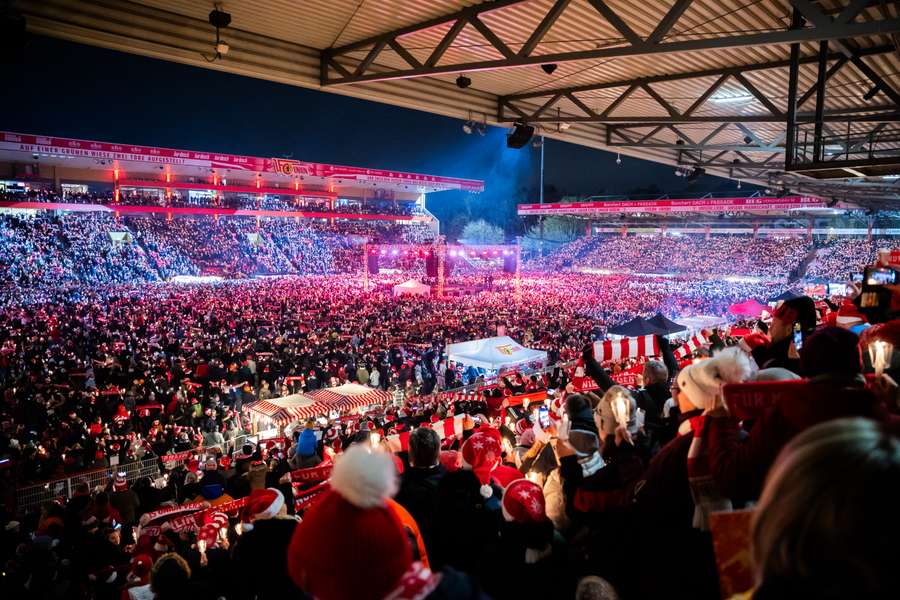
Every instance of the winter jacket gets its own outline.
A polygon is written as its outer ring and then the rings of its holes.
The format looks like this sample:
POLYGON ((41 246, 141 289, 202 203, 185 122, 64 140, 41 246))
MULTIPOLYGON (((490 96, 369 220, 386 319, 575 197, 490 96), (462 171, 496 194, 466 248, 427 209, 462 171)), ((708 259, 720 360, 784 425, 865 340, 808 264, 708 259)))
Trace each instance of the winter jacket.
POLYGON ((253 529, 242 534, 233 549, 233 586, 234 600, 273 600, 285 598, 303 598, 307 596, 296 587, 288 574, 287 563, 287 549, 298 521, 292 518, 276 518, 254 521, 253 529))
POLYGON ((437 512, 437 488, 442 477, 446 474, 446 470, 442 464, 429 468, 408 467, 401 476, 400 487, 395 499, 400 504, 412 515, 422 533, 429 555, 432 551, 434 522, 440 517, 437 512))
POLYGON ((136 510, 141 505, 137 495, 132 489, 128 489, 121 491, 112 491, 109 496, 111 505, 118 511, 122 519, 123 524, 130 525, 136 523, 136 510))

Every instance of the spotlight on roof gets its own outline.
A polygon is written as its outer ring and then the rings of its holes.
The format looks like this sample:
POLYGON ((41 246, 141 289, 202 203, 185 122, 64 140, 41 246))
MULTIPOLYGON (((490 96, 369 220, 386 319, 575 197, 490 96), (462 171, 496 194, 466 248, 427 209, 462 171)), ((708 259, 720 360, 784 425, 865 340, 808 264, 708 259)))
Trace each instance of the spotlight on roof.
POLYGON ((692 182, 696 180, 700 177, 705 174, 705 169, 699 166, 695 166, 689 173, 686 178, 688 182, 692 182))
POLYGON ((467 135, 472 133, 474 130, 475 124, 472 120, 468 120, 462 125, 462 129, 467 135))
POLYGON ((546 74, 551 75, 556 69, 558 64, 552 63, 541 64, 541 68, 546 74))
POLYGON ((540 148, 542 147, 544 143, 543 136, 536 136, 532 141, 532 146, 535 148, 540 148))
POLYGON ((464 75, 459 75, 456 80, 456 84, 459 88, 463 89, 467 88, 471 85, 472 81, 470 78, 464 75))
POLYGON ((486 123, 482 122, 476 122, 475 125, 474 129, 480 136, 484 136, 486 134, 487 128, 486 123))
POLYGON ((568 130, 571 126, 571 123, 566 122, 563 122, 559 123, 559 130, 564 131, 568 130))
POLYGON ((231 15, 223 11, 219 10, 219 6, 215 4, 215 8, 209 13, 208 18, 210 24, 215 27, 216 37, 214 45, 214 54, 212 58, 203 55, 208 62, 214 62, 222 58, 229 52, 230 48, 227 42, 221 39, 220 34, 220 30, 229 27, 231 20, 231 15))
POLYGON ((534 127, 522 122, 516 122, 512 130, 507 135, 507 148, 519 149, 525 146, 533 136, 534 132, 534 127))

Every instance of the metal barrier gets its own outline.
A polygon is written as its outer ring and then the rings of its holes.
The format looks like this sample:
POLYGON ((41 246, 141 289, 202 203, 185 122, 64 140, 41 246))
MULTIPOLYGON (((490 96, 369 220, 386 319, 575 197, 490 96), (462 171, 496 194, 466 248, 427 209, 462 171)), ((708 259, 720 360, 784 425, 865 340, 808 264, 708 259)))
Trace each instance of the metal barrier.
POLYGON ((91 489, 106 486, 110 479, 118 473, 124 473, 127 480, 132 483, 143 477, 156 477, 160 474, 158 459, 152 458, 96 470, 74 474, 66 478, 24 487, 16 488, 16 508, 18 512, 26 512, 47 502, 60 499, 65 500, 72 496, 76 484, 82 481, 86 482, 91 489))

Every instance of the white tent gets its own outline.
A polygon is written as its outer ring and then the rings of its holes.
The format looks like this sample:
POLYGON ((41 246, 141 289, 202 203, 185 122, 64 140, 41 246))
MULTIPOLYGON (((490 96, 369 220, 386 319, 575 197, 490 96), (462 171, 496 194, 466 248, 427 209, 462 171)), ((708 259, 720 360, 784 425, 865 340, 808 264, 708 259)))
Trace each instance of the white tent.
POLYGON ((677 323, 688 328, 688 332, 685 333, 691 335, 695 332, 704 329, 712 329, 723 325, 727 323, 727 320, 723 317, 701 315, 685 318, 680 318, 676 320, 677 323))
POLYGON ((393 296, 410 295, 430 295, 431 287, 420 282, 411 279, 401 284, 395 285, 393 288, 393 296))
POLYGON ((491 370, 499 370, 538 362, 545 366, 547 359, 547 352, 526 348, 507 336, 501 336, 477 340, 457 343, 448 345, 447 350, 449 360, 460 364, 491 370))

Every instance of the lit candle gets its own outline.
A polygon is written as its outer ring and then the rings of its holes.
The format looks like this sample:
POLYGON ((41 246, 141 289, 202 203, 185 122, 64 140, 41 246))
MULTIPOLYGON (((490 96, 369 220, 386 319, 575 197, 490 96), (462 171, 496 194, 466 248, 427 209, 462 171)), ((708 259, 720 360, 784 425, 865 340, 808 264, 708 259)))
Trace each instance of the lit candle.
POLYGON ((617 394, 612 401, 612 410, 615 418, 618 425, 623 426, 627 425, 629 418, 629 404, 623 394, 617 394))
POLYGON ((890 363, 892 358, 893 349, 893 345, 883 340, 875 340, 869 347, 869 352, 873 367, 877 376, 882 375, 890 363))

